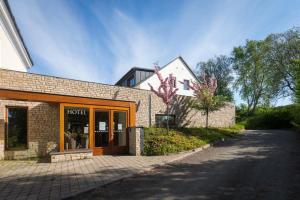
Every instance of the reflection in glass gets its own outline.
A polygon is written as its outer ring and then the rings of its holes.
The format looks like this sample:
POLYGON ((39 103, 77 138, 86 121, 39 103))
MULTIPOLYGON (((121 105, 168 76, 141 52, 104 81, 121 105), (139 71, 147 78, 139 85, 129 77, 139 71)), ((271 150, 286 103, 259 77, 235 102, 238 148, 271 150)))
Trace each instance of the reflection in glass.
POLYGON ((12 148, 17 149, 22 149, 27 147, 27 108, 20 108, 14 107, 16 108, 8 108, 8 115, 7 134, 7 148, 12 149, 12 148))
POLYGON ((104 111, 95 111, 95 127, 94 131, 95 137, 95 147, 107 147, 109 143, 109 113, 104 111))
POLYGON ((114 118, 114 126, 113 134, 114 132, 113 139, 113 144, 116 146, 126 146, 126 112, 114 112, 113 118, 114 118))
POLYGON ((64 146, 65 150, 71 150, 84 148, 88 148, 89 138, 89 111, 87 108, 69 107, 65 107, 64 112, 64 146))
POLYGON ((157 114, 155 115, 156 127, 165 128, 167 127, 167 123, 169 123, 169 127, 175 127, 175 115, 167 115, 161 114, 157 114))

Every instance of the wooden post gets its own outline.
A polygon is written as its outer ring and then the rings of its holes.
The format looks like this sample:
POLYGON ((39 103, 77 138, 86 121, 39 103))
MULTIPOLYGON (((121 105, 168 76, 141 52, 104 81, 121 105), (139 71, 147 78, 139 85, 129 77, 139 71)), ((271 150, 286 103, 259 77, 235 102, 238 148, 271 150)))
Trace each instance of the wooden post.
POLYGON ((92 149, 93 149, 94 145, 94 110, 92 106, 90 106, 89 109, 89 148, 92 149))
POLYGON ((60 125, 60 130, 59 139, 60 137, 59 151, 62 152, 64 151, 64 106, 61 102, 60 104, 60 108, 59 110, 60 114, 59 112, 60 119, 59 117, 60 123, 59 123, 60 125))

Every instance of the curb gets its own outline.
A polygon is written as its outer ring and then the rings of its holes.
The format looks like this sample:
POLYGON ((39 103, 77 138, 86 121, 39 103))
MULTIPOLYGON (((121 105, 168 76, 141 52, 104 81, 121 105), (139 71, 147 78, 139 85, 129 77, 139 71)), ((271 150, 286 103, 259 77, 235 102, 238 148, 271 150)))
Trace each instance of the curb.
POLYGON ((171 163, 182 159, 189 156, 201 151, 202 151, 212 146, 211 144, 207 144, 203 146, 189 151, 182 153, 183 155, 178 156, 180 157, 175 158, 168 162, 166 163, 171 163))

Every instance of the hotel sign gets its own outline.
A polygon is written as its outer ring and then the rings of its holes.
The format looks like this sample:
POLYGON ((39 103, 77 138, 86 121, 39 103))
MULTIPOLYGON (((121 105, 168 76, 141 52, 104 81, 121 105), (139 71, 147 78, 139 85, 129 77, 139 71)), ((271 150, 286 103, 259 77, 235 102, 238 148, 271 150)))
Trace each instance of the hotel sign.
POLYGON ((86 109, 67 109, 67 114, 70 115, 86 115, 86 109))

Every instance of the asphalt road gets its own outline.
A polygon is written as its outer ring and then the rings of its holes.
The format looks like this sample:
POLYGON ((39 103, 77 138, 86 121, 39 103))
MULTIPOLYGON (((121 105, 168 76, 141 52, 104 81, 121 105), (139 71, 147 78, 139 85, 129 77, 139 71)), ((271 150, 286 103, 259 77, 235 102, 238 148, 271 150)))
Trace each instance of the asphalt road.
POLYGON ((300 134, 291 131, 269 130, 267 131, 248 131, 242 136, 226 141, 204 151, 192 155, 174 163, 155 169, 155 170, 113 183, 90 192, 82 194, 73 199, 173 199, 228 199, 232 200, 265 199, 269 200, 300 199, 300 134))

